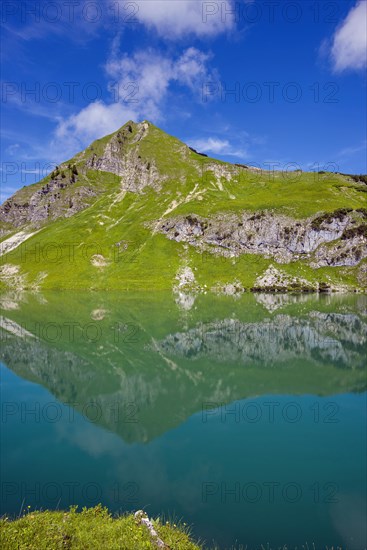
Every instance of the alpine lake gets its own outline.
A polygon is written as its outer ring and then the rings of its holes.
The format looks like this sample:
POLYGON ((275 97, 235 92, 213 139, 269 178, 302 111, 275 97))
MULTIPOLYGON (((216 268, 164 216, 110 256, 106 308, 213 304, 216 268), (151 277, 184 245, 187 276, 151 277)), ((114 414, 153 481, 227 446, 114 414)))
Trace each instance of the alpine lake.
POLYGON ((70 505, 93 506, 101 503, 116 513, 144 509, 150 517, 174 518, 192 526, 193 537, 205 543, 205 547, 261 549, 333 549, 363 550, 366 546, 366 387, 367 295, 357 294, 243 294, 239 297, 139 292, 69 292, 9 293, 1 298, 1 318, 2 484, 0 513, 15 517, 27 509, 67 509, 70 505))

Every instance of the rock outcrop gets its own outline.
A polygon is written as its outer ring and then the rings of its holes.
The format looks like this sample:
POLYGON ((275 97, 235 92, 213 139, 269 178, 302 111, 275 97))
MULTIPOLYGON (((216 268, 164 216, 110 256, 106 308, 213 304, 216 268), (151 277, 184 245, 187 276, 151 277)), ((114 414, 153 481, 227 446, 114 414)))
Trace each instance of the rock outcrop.
POLYGON ((73 189, 76 179, 68 176, 63 177, 60 175, 55 177, 45 184, 39 189, 35 190, 24 202, 18 202, 19 199, 15 196, 7 200, 2 206, 0 210, 0 221, 6 222, 17 228, 30 224, 34 227, 40 227, 44 222, 58 219, 70 217, 88 206, 90 198, 95 196, 93 189, 87 185, 73 189))
POLYGON ((316 361, 329 362, 340 368, 347 368, 352 364, 363 370, 365 363, 365 355, 364 348, 367 343, 367 325, 358 315, 335 313, 323 313, 315 310, 308 318, 295 320, 290 315, 278 314, 273 318, 259 323, 243 323, 234 319, 226 319, 221 321, 202 324, 185 332, 171 334, 156 344, 163 354, 173 358, 188 358, 193 361, 197 361, 204 357, 209 357, 215 362, 238 362, 244 364, 259 364, 263 368, 270 367, 276 362, 286 362, 301 357, 316 361))
POLYGON ((158 192, 161 187, 160 182, 164 181, 164 177, 159 175, 153 159, 147 161, 142 159, 139 153, 139 142, 148 135, 149 129, 149 124, 145 122, 136 125, 133 123, 129 124, 116 134, 112 138, 107 144, 101 156, 98 156, 95 152, 87 162, 87 167, 90 169, 108 172, 120 176, 123 190, 139 193, 147 186, 152 187, 158 192))
POLYGON ((354 266, 367 256, 367 226, 364 222, 367 218, 367 211, 363 210, 340 209, 326 216, 320 216, 299 220, 267 211, 255 213, 244 212, 240 215, 223 214, 210 218, 202 218, 192 215, 160 220, 157 225, 157 230, 166 235, 169 239, 187 243, 201 250, 228 257, 238 256, 242 254, 259 254, 285 264, 298 260, 309 260, 312 267, 331 266, 354 266))

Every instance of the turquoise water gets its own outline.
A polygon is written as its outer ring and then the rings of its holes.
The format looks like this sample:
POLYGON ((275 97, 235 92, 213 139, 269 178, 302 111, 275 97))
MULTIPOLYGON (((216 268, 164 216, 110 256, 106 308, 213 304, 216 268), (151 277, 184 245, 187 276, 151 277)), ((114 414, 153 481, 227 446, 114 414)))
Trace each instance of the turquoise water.
POLYGON ((366 547, 366 377, 367 302, 364 296, 261 296, 245 295, 240 298, 181 297, 175 301, 172 295, 64 294, 51 293, 43 295, 6 296, 1 313, 2 486, 1 513, 16 515, 26 508, 66 508, 72 504, 91 506, 101 502, 115 512, 144 508, 151 517, 161 513, 193 525, 193 535, 206 541, 208 547, 228 548, 236 544, 251 548, 314 548, 338 547, 359 550, 366 547))

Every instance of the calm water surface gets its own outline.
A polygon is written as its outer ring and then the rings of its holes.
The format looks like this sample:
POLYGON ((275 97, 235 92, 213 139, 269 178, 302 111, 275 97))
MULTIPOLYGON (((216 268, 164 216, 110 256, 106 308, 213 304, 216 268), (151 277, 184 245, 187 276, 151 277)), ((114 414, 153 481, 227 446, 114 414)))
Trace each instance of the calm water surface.
POLYGON ((242 544, 249 549, 280 547, 325 549, 330 546, 359 550, 366 548, 366 373, 367 303, 365 296, 299 296, 245 295, 239 298, 180 296, 177 300, 170 294, 72 293, 47 293, 40 295, 5 295, 1 301, 1 325, 2 475, 1 514, 16 515, 25 508, 66 508, 72 504, 91 506, 101 502, 115 512, 145 508, 148 514, 179 518, 193 525, 193 533, 212 547, 216 542, 223 549, 242 544))

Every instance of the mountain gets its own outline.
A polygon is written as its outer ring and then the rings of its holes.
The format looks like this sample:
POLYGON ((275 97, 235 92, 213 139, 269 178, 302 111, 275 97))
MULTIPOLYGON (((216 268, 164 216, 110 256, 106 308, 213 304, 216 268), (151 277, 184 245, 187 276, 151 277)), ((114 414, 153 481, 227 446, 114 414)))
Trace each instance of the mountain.
POLYGON ((138 124, 130 121, 116 132, 92 143, 88 148, 62 164, 40 182, 21 189, 2 204, 0 211, 0 284, 2 288, 34 289, 79 289, 106 290, 173 289, 184 304, 188 294, 210 291, 233 294, 245 289, 279 291, 367 290, 367 240, 366 177, 331 173, 281 172, 263 171, 250 166, 226 163, 203 155, 146 121, 138 124))

